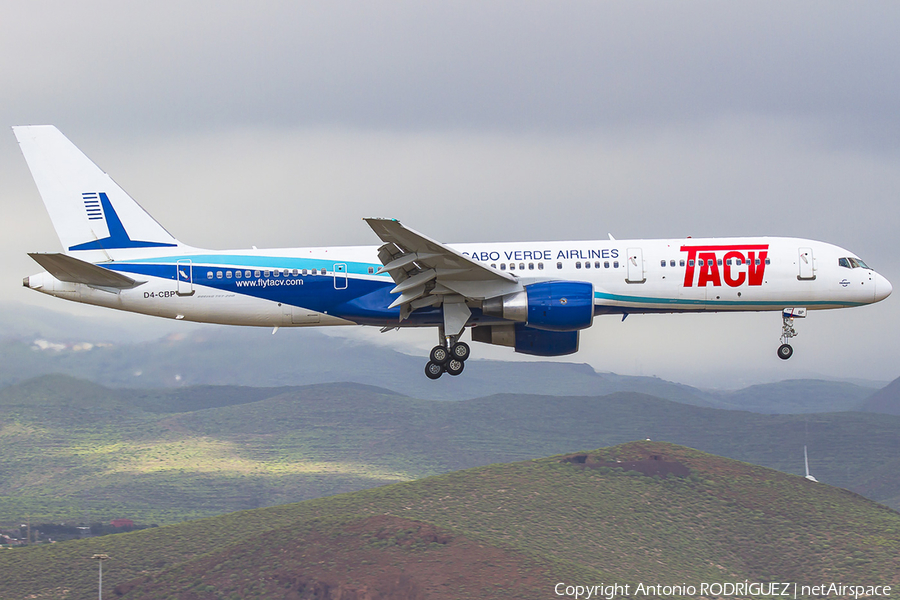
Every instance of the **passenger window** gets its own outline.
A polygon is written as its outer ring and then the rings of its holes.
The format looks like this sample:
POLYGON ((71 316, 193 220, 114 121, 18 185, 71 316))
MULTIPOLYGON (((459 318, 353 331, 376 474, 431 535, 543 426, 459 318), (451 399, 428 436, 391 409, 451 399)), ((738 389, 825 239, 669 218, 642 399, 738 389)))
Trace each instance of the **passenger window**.
POLYGON ((665 260, 661 260, 661 267, 666 267, 666 262, 665 260))
POLYGON ((230 271, 226 271, 226 278, 231 279, 232 277, 232 271, 228 270, 230 271))
POLYGON ((722 266, 723 262, 722 264, 722 259, 718 259, 717 262, 718 266, 722 266))
POLYGON ((605 269, 610 267, 610 265, 609 261, 604 261, 603 265, 605 269))
POLYGON ((760 264, 760 259, 756 258, 758 259, 755 259, 755 264, 758 265, 760 264))
POLYGON ((492 263, 491 266, 493 268, 497 268, 497 265, 492 263))
POLYGON ((505 271, 506 269, 506 265, 505 263, 501 263, 500 265, 500 269, 501 271, 505 271))
POLYGON ((326 275, 326 269, 323 268, 319 270, 321 275, 326 275))
POLYGON ((670 267, 675 267, 676 265, 676 261, 674 260, 670 260, 670 267))
MULTIPOLYGON (((682 267, 686 266, 685 265, 685 259, 684 261, 683 259, 679 261, 679 265, 682 267)), ((691 261, 691 266, 693 266, 693 261, 691 261)))
POLYGON ((255 270, 254 273, 254 277, 258 278, 261 276, 261 272, 259 270, 255 270))
POLYGON ((301 275, 306 276, 307 274, 307 269, 301 269, 301 275))
POLYGON ((538 263, 538 270, 543 270, 544 268, 544 266, 542 262, 540 263, 538 263))
POLYGON ((585 263, 585 268, 588 269, 591 267, 591 263, 587 261, 585 263))
POLYGON ((766 266, 767 265, 771 264, 769 259, 768 257, 765 261, 766 266))
POLYGON ((530 270, 534 270, 534 263, 529 263, 528 265, 528 269, 530 270))
POLYGON ((263 273, 263 277, 270 277, 270 271, 268 270, 264 270, 263 273))
POLYGON ((208 279, 213 279, 213 273, 212 271, 208 271, 207 276, 208 279))
POLYGON ((248 270, 244 272, 245 279, 246 278, 250 278, 251 276, 251 272, 248 270))
POLYGON ((217 271, 216 275, 217 279, 221 279, 223 276, 223 272, 221 271, 217 271))
POLYGON ((579 261, 578 260, 575 264, 576 269, 581 269, 582 265, 583 264, 579 261))
POLYGON ((619 268, 619 263, 618 261, 614 261, 613 264, 613 268, 619 268))
POLYGON ((557 262, 557 269, 562 269, 563 267, 561 262, 557 262))
POLYGON ((242 276, 242 272, 238 270, 239 271, 235 271, 235 277, 237 278, 241 278, 242 276))
POLYGON ((737 258, 739 259, 736 259, 736 264, 737 266, 741 266, 743 264, 743 260, 741 258, 737 258))
POLYGON ((515 270, 515 263, 510 263, 509 266, 509 270, 515 270))
POLYGON ((688 261, 688 265, 692 267, 694 266, 694 260, 692 259, 688 261))
POLYGON ((278 277, 280 275, 280 271, 277 269, 273 271, 273 277, 278 277))
POLYGON ((725 262, 726 265, 731 266, 732 264, 732 259, 727 259, 725 262))
MULTIPOLYGON (((368 267, 368 272, 369 274, 373 274, 375 269, 373 268, 375 267, 368 267)), ((295 271, 295 276, 296 274, 296 269, 295 271)))
POLYGON ((519 265, 519 269, 522 270, 526 269, 525 268, 525 264, 524 263, 520 263, 519 265))
POLYGON ((594 266, 594 268, 598 269, 602 267, 601 266, 600 261, 595 261, 594 266))

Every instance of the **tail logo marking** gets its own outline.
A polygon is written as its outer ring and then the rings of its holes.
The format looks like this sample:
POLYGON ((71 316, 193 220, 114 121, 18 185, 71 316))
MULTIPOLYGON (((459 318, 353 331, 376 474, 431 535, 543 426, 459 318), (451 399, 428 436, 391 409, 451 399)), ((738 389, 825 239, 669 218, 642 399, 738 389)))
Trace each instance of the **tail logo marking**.
POLYGON ((87 215, 89 220, 103 220, 103 214, 98 194, 95 192, 86 192, 82 194, 87 215))
POLYGON ((108 237, 68 247, 70 251, 86 250, 97 250, 135 248, 166 247, 174 247, 176 244, 146 241, 132 240, 126 231, 105 192, 84 192, 82 195, 89 220, 96 220, 105 218, 109 233, 108 237))

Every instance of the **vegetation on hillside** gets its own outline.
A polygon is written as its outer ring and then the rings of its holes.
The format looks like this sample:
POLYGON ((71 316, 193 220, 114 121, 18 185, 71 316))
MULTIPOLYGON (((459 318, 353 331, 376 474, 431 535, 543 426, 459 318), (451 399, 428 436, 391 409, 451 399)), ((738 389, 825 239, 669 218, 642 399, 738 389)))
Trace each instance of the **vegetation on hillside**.
POLYGON ((0 490, 0 525, 17 525, 29 517, 34 521, 108 521, 122 516, 143 523, 167 523, 330 495, 497 462, 526 459, 562 452, 575 447, 594 447, 647 438, 673 442, 794 473, 803 473, 802 446, 808 444, 811 468, 820 481, 853 489, 881 502, 900 507, 900 483, 894 474, 900 465, 900 417, 858 413, 803 415, 762 415, 689 406, 635 393, 620 393, 602 397, 553 397, 510 394, 459 402, 423 401, 361 384, 328 384, 298 388, 195 387, 176 390, 115 390, 63 376, 49 376, 0 390, 0 474, 6 486, 0 490))
MULTIPOLYGON (((900 514, 847 491, 768 469, 661 442, 634 442, 614 447, 510 464, 497 464, 333 497, 244 512, 126 534, 0 553, 0 591, 49 597, 90 598, 97 573, 87 557, 103 551, 113 557, 104 576, 128 598, 181 598, 266 597, 270 585, 289 585, 283 574, 314 572, 327 584, 374 585, 368 560, 400 569, 409 562, 430 561, 431 541, 413 540, 409 551, 401 549, 406 528, 432 528, 435 535, 459 536, 496 550, 507 566, 531 562, 527 572, 595 581, 674 583, 715 581, 795 581, 801 584, 828 581, 853 581, 884 585, 900 583, 900 514), (380 516, 415 521, 418 525, 391 521, 396 530, 380 548, 373 522, 357 519, 380 516), (665 478, 635 466, 655 460, 679 467, 665 478), (300 543, 317 545, 306 557, 290 549, 300 543), (266 557, 278 561, 279 569, 262 569, 266 557), (344 578, 335 581, 337 565, 348 565, 344 578), (348 534, 353 526, 372 535, 348 534)), ((474 597, 510 597, 501 585, 495 590, 465 588, 474 597)), ((424 585, 426 571, 409 570, 416 575, 409 585, 424 585)), ((538 589, 546 598, 552 590, 538 589)))

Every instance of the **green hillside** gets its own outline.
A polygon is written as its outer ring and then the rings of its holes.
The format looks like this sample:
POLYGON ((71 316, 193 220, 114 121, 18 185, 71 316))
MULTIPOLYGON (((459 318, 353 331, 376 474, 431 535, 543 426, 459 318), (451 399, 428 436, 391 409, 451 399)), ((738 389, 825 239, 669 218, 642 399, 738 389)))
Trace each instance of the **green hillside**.
POLYGON ((863 413, 839 413, 808 415, 766 415, 695 407, 630 392, 598 397, 553 397, 510 394, 459 402, 425 401, 358 384, 335 384, 273 389, 201 386, 171 390, 112 390, 63 376, 49 376, 0 390, 0 503, 0 524, 19 524, 28 516, 33 521, 106 521, 124 516, 146 524, 161 524, 320 497, 492 463, 527 459, 563 452, 574 447, 597 447, 642 438, 672 442, 797 474, 803 474, 802 447, 808 444, 812 471, 820 481, 851 489, 889 506, 900 507, 900 482, 896 476, 900 454, 900 417, 863 413))
POLYGON ((487 466, 338 496, 232 514, 127 534, 0 552, 0 598, 89 598, 96 594, 96 565, 86 558, 101 551, 113 557, 106 565, 105 580, 127 598, 287 598, 328 596, 300 596, 300 586, 326 585, 373 589, 379 584, 378 573, 408 572, 408 589, 419 589, 421 597, 450 598, 552 597, 551 581, 570 581, 676 584, 710 581, 793 581, 804 584, 838 581, 885 585, 900 583, 900 515, 851 492, 664 442, 634 442, 614 447, 523 462, 487 466), (459 536, 461 546, 476 544, 495 558, 497 572, 529 574, 533 580, 494 578, 495 588, 487 587, 488 575, 472 570, 472 580, 458 577, 460 564, 439 564, 459 560, 466 550, 439 543, 459 536))

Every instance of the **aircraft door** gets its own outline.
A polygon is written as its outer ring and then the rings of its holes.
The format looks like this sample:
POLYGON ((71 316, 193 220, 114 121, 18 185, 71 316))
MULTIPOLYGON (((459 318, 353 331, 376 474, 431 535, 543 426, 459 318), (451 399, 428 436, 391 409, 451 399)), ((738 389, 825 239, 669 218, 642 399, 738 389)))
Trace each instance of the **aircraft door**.
POLYGON ((803 280, 814 280, 816 277, 815 272, 813 250, 810 248, 799 248, 798 253, 798 260, 799 270, 798 279, 803 280))
POLYGON ((346 289, 348 285, 347 265, 344 263, 337 263, 333 265, 334 283, 334 288, 339 290, 346 289))
POLYGON ((644 266, 642 254, 642 249, 638 248, 627 248, 626 268, 627 270, 626 283, 644 283, 646 279, 644 272, 644 266))
POLYGON ((194 294, 192 275, 192 261, 188 259, 177 260, 176 267, 177 293, 180 296, 190 296, 194 294))

